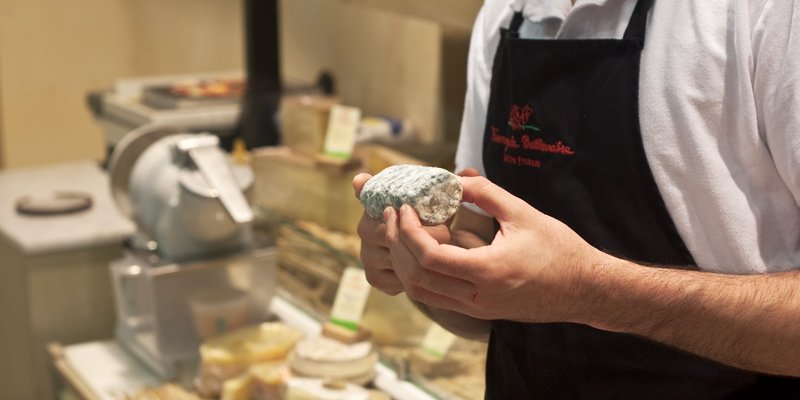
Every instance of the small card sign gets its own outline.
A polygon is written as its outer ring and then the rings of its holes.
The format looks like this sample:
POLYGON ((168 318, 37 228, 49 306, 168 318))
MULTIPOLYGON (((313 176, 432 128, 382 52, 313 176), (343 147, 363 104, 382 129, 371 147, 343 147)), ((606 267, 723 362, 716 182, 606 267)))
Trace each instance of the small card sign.
POLYGON ((361 117, 361 110, 358 108, 340 105, 335 105, 331 109, 324 145, 324 153, 331 156, 345 158, 349 158, 355 145, 356 137, 359 128, 361 117))
POLYGON ((368 282, 362 269, 354 267, 349 267, 344 270, 334 301, 331 313, 331 322, 337 325, 344 327, 353 331, 358 331, 371 287, 368 282))
POLYGON ((421 348, 431 354, 440 359, 446 355, 456 338, 456 336, 435 323, 433 323, 427 332, 421 344, 421 348))

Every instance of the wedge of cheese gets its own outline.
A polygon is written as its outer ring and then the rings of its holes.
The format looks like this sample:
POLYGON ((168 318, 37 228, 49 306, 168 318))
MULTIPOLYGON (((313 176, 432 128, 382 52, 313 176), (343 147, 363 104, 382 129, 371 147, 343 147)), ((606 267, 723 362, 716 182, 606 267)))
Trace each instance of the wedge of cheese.
POLYGON ((287 383, 291 378, 291 373, 288 366, 285 362, 269 362, 255 365, 250 368, 248 372, 253 382, 251 393, 251 398, 261 400, 278 400, 284 398, 285 387, 287 383))
POLYGON ((333 382, 320 379, 300 378, 293 378, 288 382, 285 400, 369 400, 369 392, 362 387, 355 385, 342 382, 333 382))
POLYGON ((207 397, 214 397, 220 394, 223 388, 223 382, 244 373, 253 365, 260 363, 274 361, 283 361, 292 348, 303 335, 300 330, 281 323, 266 323, 246 328, 210 338, 204 341, 200 347, 201 364, 199 373, 195 383, 196 390, 207 397))
POLYGON ((253 384, 252 377, 248 374, 226 380, 223 384, 222 393, 220 397, 221 400, 251 400, 251 388, 253 384))
POLYGON ((303 335, 300 330, 281 323, 265 323, 255 326, 246 328, 226 334, 210 338, 201 345, 200 352, 203 363, 212 363, 218 365, 250 365, 262 362, 284 359, 292 348, 303 335))

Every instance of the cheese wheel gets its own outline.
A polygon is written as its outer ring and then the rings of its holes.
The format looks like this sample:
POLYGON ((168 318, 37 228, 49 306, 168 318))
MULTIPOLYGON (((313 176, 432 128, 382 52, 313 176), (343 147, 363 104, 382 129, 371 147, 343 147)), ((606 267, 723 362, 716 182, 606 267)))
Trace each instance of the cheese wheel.
POLYGON ((323 336, 304 339, 299 342, 289 357, 289 364, 293 372, 301 376, 343 380, 359 384, 366 384, 374 378, 375 372, 375 366, 378 360, 378 356, 370 342, 361 342, 353 344, 348 344, 323 336))

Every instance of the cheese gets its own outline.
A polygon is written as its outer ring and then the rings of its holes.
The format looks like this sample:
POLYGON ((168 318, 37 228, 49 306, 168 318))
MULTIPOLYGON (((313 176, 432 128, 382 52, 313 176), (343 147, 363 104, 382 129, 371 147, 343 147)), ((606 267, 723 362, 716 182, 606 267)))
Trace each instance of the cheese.
POLYGON ((209 397, 213 397, 220 393, 224 381, 243 373, 254 364, 271 361, 283 361, 293 346, 302 336, 302 332, 298 329, 279 323, 265 323, 222 335, 210 338, 204 341, 200 348, 201 363, 196 382, 196 388, 202 394, 209 397))
POLYGON ((347 344, 340 341, 322 336, 319 337, 309 338, 299 342, 296 346, 294 354, 301 358, 317 361, 326 362, 346 362, 366 358, 372 351, 372 344, 369 342, 361 342, 353 344, 347 344))
POLYGON ((300 376, 335 379, 361 384, 365 384, 371 381, 375 375, 375 366, 378 360, 378 356, 370 342, 361 342, 353 344, 348 344, 322 336, 305 339, 298 343, 294 350, 289 357, 289 364, 293 372, 300 376))
POLYGON ((281 323, 265 323, 257 326, 247 328, 208 339, 200 346, 200 352, 203 363, 228 364, 252 364, 260 362, 285 358, 288 353, 297 341, 302 337, 302 333, 299 329, 291 327, 281 323))
POLYGON ((253 382, 251 393, 251 398, 260 400, 275 399, 282 399, 285 386, 291 376, 288 366, 283 362, 270 362, 255 365, 250 368, 248 372, 253 382))
POLYGON ((252 378, 248 375, 243 375, 238 377, 229 379, 224 382, 220 400, 249 400, 251 397, 252 378))
POLYGON ((369 400, 369 392, 365 389, 359 386, 338 382, 332 382, 319 379, 297 378, 293 378, 289 380, 285 398, 287 400, 369 400))
POLYGON ((459 208, 463 192, 463 188, 457 176, 442 168, 410 165, 395 165, 385 169, 370 179, 362 189, 360 199, 368 215, 384 223, 383 210, 389 206, 397 208, 407 204, 415 210, 423 224, 428 225, 441 224, 451 217, 459 208))

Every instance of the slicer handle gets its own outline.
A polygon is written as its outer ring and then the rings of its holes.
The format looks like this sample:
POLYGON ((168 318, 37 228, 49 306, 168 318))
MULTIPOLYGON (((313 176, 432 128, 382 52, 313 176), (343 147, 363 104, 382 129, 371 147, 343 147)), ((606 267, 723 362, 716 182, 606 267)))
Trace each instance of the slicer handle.
POLYGON ((254 220, 253 211, 241 190, 234 175, 229 163, 224 154, 218 147, 219 140, 216 136, 208 135, 196 138, 184 140, 178 143, 178 147, 187 153, 211 188, 217 192, 218 196, 224 207, 234 221, 240 224, 248 223, 254 220))

